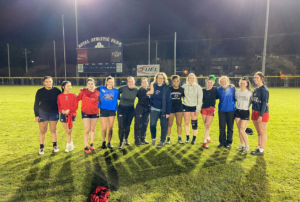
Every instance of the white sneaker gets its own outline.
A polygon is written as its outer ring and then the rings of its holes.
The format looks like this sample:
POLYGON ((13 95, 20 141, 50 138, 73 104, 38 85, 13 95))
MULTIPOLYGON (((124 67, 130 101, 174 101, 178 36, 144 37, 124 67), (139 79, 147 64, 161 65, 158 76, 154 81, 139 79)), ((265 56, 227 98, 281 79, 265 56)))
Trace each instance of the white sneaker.
POLYGON ((59 151, 58 147, 56 145, 55 147, 54 145, 53 150, 55 153, 59 151))
POLYGON ((44 148, 41 148, 39 151, 39 155, 44 155, 44 148))
POLYGON ((75 147, 73 144, 69 146, 69 151, 73 151, 75 147))
POLYGON ((70 151, 70 146, 66 146, 65 151, 66 152, 70 152, 71 150, 70 151))
POLYGON ((243 149, 243 153, 248 153, 250 149, 249 146, 245 146, 243 149))
POLYGON ((243 151, 244 147, 245 146, 241 145, 235 149, 238 151, 243 151))

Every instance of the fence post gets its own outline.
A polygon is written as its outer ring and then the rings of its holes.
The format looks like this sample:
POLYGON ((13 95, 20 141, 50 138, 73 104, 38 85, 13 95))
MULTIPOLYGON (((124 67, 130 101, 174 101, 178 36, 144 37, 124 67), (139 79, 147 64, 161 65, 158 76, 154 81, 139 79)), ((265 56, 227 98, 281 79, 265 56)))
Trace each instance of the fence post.
POLYGON ((4 85, 4 79, 2 77, 2 85, 4 85))

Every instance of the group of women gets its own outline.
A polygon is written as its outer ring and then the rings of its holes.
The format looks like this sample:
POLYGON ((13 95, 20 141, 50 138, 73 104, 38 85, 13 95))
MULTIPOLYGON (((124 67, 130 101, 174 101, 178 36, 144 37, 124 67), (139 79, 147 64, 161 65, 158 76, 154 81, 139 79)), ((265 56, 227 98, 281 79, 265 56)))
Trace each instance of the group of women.
POLYGON ((44 87, 37 91, 34 105, 35 119, 39 123, 40 133, 40 147, 39 154, 44 154, 44 144, 48 123, 51 133, 54 152, 58 152, 56 127, 59 116, 67 135, 67 143, 65 152, 73 151, 74 147, 72 139, 72 132, 79 100, 81 100, 81 112, 84 129, 84 153, 90 153, 94 150, 95 130, 100 114, 102 144, 101 148, 114 148, 111 143, 113 132, 113 126, 116 114, 118 122, 119 149, 130 145, 128 139, 133 118, 135 117, 134 130, 135 145, 150 144, 146 140, 146 132, 150 115, 150 127, 152 146, 156 146, 157 123, 160 119, 161 136, 157 147, 163 147, 165 142, 170 145, 173 121, 176 117, 178 144, 183 144, 182 137, 182 116, 184 120, 184 129, 186 136, 186 143, 190 143, 190 122, 192 129, 192 137, 191 144, 195 144, 198 131, 198 116, 201 112, 204 128, 204 134, 203 147, 208 150, 210 141, 210 127, 213 121, 216 103, 216 99, 219 99, 218 113, 219 117, 219 147, 231 147, 232 141, 234 121, 235 120, 239 131, 240 145, 237 150, 247 153, 249 149, 248 139, 245 131, 250 119, 250 108, 252 103, 252 114, 251 118, 258 134, 258 148, 250 153, 254 155, 263 155, 267 139, 266 131, 269 118, 268 103, 269 93, 264 81, 264 75, 258 71, 254 76, 254 83, 258 86, 252 93, 251 84, 247 77, 241 78, 239 82, 240 89, 236 90, 235 86, 229 82, 229 78, 225 76, 219 78, 220 87, 214 87, 215 79, 214 75, 210 75, 206 80, 206 85, 204 89, 198 84, 195 74, 189 74, 184 85, 180 87, 180 77, 176 75, 171 76, 172 84, 171 88, 165 73, 161 72, 156 74, 149 88, 147 77, 141 80, 142 87, 138 89, 135 85, 135 80, 132 76, 127 78, 127 85, 122 86, 118 89, 114 87, 114 77, 107 77, 104 85, 96 88, 94 79, 88 77, 86 88, 81 89, 78 95, 71 93, 71 82, 64 81, 61 87, 62 91, 52 85, 52 78, 48 76, 44 78, 44 87), (138 98, 138 103, 134 108, 135 98, 138 98))

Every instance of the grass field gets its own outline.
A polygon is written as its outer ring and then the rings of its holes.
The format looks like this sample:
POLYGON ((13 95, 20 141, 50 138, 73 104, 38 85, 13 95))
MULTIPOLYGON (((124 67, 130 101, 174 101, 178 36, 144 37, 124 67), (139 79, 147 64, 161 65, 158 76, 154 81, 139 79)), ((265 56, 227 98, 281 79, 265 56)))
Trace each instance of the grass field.
MULTIPOLYGON (((167 145, 160 149, 150 146, 136 146, 132 145, 121 150, 117 149, 118 140, 117 133, 117 122, 115 120, 113 142, 114 150, 101 149, 100 123, 98 123, 95 143, 96 149, 92 154, 88 155, 83 152, 83 127, 81 116, 77 118, 74 128, 73 135, 75 150, 69 153, 65 153, 66 136, 59 121, 58 126, 58 144, 60 152, 53 154, 52 149, 51 138, 48 130, 45 147, 45 155, 39 157, 38 126, 34 119, 33 107, 35 92, 41 86, 0 86, 0 124, 1 128, 0 177, 0 201, 89 201, 90 192, 98 185, 103 185, 111 188, 110 201, 300 201, 300 157, 299 153, 300 137, 300 104, 300 89, 270 89, 270 121, 268 127, 268 140, 264 157, 257 157, 249 154, 243 155, 235 150, 239 143, 237 130, 235 126, 232 149, 218 148, 218 116, 214 119, 211 129, 212 143, 207 151, 200 146, 203 139, 203 125, 199 115, 200 126, 196 145, 186 144, 178 145, 175 127, 171 138, 171 145, 167 145)), ((256 132, 253 136, 249 136, 250 149, 256 148, 257 144, 256 132)), ((132 126, 129 141, 133 144, 133 128, 132 126)), ((150 141, 150 134, 148 129, 146 140, 150 141)), ((78 93, 79 87, 74 87, 72 91, 78 93)), ((254 128, 251 122, 248 127, 254 128)))

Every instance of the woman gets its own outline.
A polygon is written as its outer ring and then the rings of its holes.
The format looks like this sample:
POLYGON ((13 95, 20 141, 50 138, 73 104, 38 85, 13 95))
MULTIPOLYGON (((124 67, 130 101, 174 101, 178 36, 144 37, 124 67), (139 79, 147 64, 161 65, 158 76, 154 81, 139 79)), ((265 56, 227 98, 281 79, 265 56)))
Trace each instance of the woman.
POLYGON ((144 77, 141 80, 142 87, 139 89, 137 94, 138 100, 135 111, 135 144, 138 145, 149 144, 149 142, 145 140, 147 127, 148 125, 149 119, 149 115, 150 109, 149 111, 150 101, 150 95, 146 94, 149 92, 148 83, 148 79, 144 77))
POLYGON ((211 124, 212 124, 214 117, 215 108, 216 100, 218 97, 217 88, 213 86, 215 82, 215 77, 214 75, 210 75, 206 80, 206 87, 207 88, 203 89, 203 102, 201 112, 202 117, 204 125, 205 130, 204 132, 204 136, 203 147, 207 149, 209 148, 208 143, 210 143, 211 142, 209 134, 211 124))
POLYGON ((217 88, 218 95, 219 99, 220 99, 218 108, 219 120, 219 129, 220 133, 219 138, 219 143, 218 148, 224 146, 228 148, 230 148, 232 143, 233 130, 234 120, 234 115, 236 106, 235 99, 235 87, 231 87, 229 84, 229 79, 227 76, 223 76, 219 78, 219 83, 221 86, 217 88), (227 138, 226 135, 226 124, 227 126, 227 138))
POLYGON ((130 144, 128 140, 128 138, 130 131, 130 127, 132 120, 135 115, 134 104, 136 96, 137 96, 138 90, 135 86, 135 82, 134 78, 130 76, 130 77, 127 78, 127 85, 119 87, 119 91, 120 99, 118 111, 118 115, 119 135, 119 141, 120 139, 119 149, 123 149, 123 142, 125 136, 125 145, 129 146, 130 144))
POLYGON ((160 119, 161 131, 161 139, 159 145, 158 143, 158 147, 163 147, 165 142, 168 128, 168 120, 171 110, 172 106, 171 91, 170 93, 169 83, 166 74, 162 72, 160 72, 155 75, 153 84, 152 82, 150 88, 151 99, 150 104, 151 108, 150 117, 150 128, 152 140, 152 146, 155 146, 156 142, 156 128, 158 119, 160 119))
POLYGON ((100 92, 95 89, 95 83, 94 79, 88 77, 87 82, 87 88, 84 88, 80 90, 78 97, 78 101, 82 100, 81 113, 85 132, 84 135, 84 152, 88 154, 92 152, 95 148, 94 146, 95 132, 96 125, 99 117, 98 110, 98 105, 99 93, 100 92), (88 147, 89 137, 89 133, 91 133, 91 139, 90 148, 88 147))
POLYGON ((179 86, 180 82, 180 77, 177 75, 172 75, 171 78, 173 85, 174 86, 170 87, 172 102, 172 106, 171 111, 168 122, 167 142, 167 144, 170 144, 170 137, 173 123, 174 117, 175 115, 176 117, 177 130, 178 136, 178 140, 179 144, 183 144, 181 137, 182 133, 182 124, 183 110, 182 99, 184 96, 184 90, 183 88, 179 86))
POLYGON ((248 137, 245 131, 249 122, 251 101, 253 93, 251 90, 251 84, 248 78, 244 77, 240 79, 239 83, 240 89, 235 91, 235 98, 237 102, 235 113, 235 120, 239 131, 240 145, 237 149, 238 151, 242 151, 245 153, 249 152, 248 137))
POLYGON ((69 152, 73 150, 75 148, 73 144, 72 137, 73 123, 75 120, 77 113, 76 115, 76 111, 78 108, 78 101, 76 95, 70 93, 72 86, 70 81, 64 81, 61 86, 62 92, 58 97, 57 102, 59 111, 61 114, 61 121, 64 129, 67 135, 67 143, 66 147, 65 152, 69 152))
POLYGON ((38 90, 35 97, 34 109, 35 117, 35 121, 39 123, 39 127, 40 131, 39 136, 40 147, 39 154, 42 155, 44 154, 44 150, 45 138, 48 126, 49 123, 49 125, 52 139, 53 149, 54 152, 58 152, 59 150, 57 146, 57 122, 59 118, 59 115, 57 103, 57 98, 60 93, 61 95, 61 91, 57 88, 53 86, 53 82, 52 77, 48 76, 45 76, 43 81, 44 87, 38 90))
POLYGON ((201 86, 197 84, 197 80, 195 74, 191 73, 187 76, 186 83, 182 87, 184 90, 184 94, 185 96, 183 102, 183 111, 185 123, 185 127, 184 125, 186 136, 186 143, 189 143, 190 123, 189 125, 190 121, 191 121, 193 133, 193 138, 191 144, 195 144, 197 134, 198 130, 198 115, 200 111, 202 102, 203 94, 203 92, 201 86))
POLYGON ((101 132, 103 142, 101 148, 103 149, 107 148, 112 149, 113 147, 111 143, 112 136, 113 132, 113 127, 117 109, 118 109, 118 100, 119 90, 115 88, 114 87, 114 78, 110 76, 106 78, 105 82, 105 86, 101 86, 95 89, 99 91, 99 101, 98 106, 100 110, 100 114, 101 132), (106 134, 108 130, 108 143, 106 147, 106 134))
POLYGON ((267 128, 267 124, 269 120, 269 109, 267 105, 267 104, 269 100, 269 92, 266 86, 265 87, 264 74, 261 72, 257 72, 254 76, 254 83, 256 84, 257 88, 256 87, 253 94, 252 107, 252 114, 251 118, 258 134, 258 148, 250 153, 253 155, 261 156, 264 155, 264 150, 267 140, 267 136, 266 132, 267 128))

